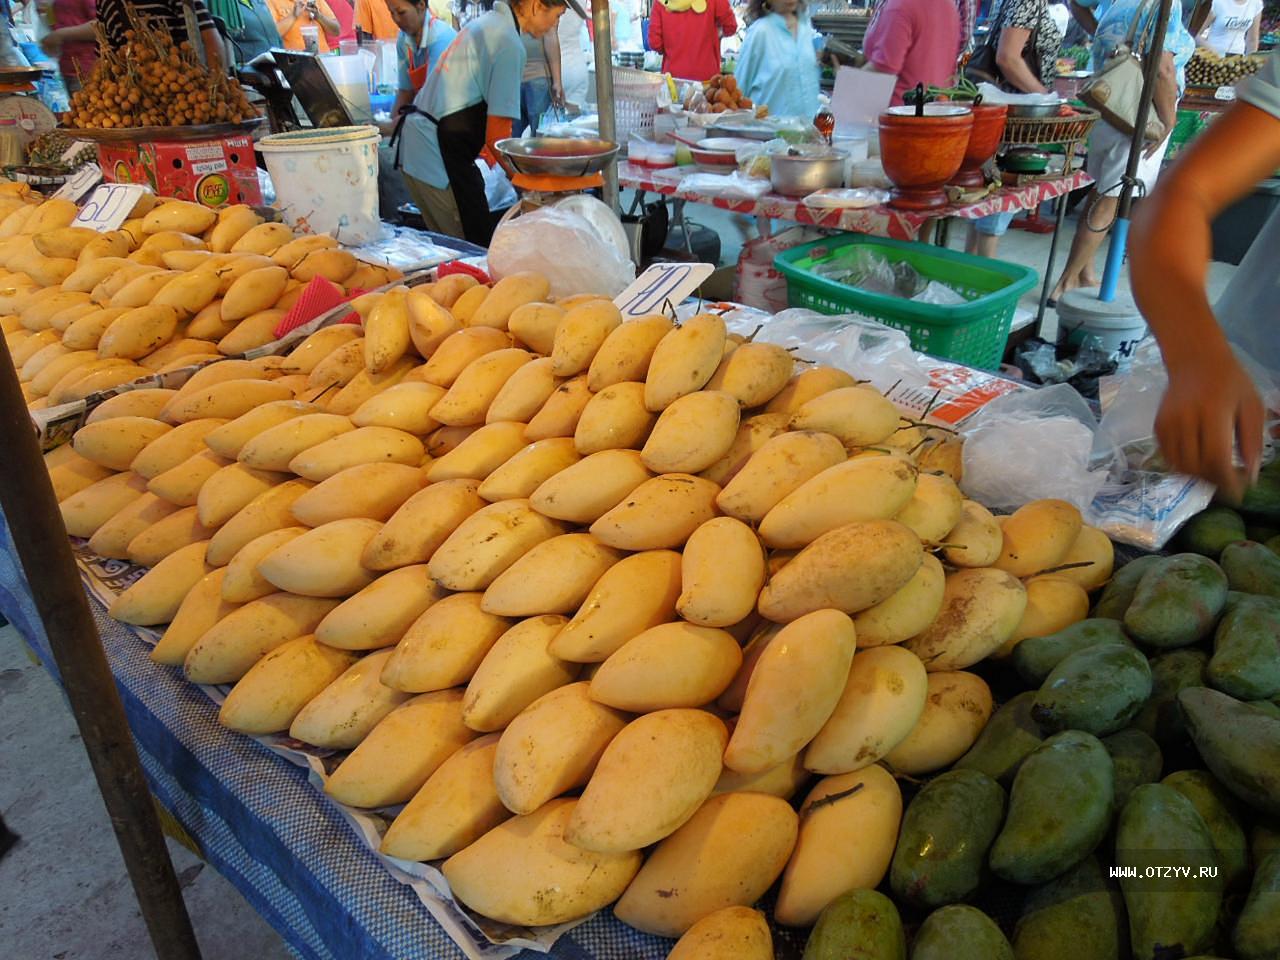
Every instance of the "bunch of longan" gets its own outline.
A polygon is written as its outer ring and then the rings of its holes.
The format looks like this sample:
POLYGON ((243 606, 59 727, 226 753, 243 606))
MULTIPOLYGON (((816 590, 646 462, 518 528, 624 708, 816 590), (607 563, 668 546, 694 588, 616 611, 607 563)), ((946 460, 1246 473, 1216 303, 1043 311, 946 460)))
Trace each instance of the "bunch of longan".
POLYGON ((181 126, 243 121, 255 115, 237 80, 212 72, 200 64, 189 41, 176 44, 162 23, 146 18, 134 18, 135 28, 125 32, 126 44, 123 50, 111 49, 99 27, 99 46, 104 52, 87 81, 71 98, 71 125, 82 128, 124 128, 144 126, 181 126))

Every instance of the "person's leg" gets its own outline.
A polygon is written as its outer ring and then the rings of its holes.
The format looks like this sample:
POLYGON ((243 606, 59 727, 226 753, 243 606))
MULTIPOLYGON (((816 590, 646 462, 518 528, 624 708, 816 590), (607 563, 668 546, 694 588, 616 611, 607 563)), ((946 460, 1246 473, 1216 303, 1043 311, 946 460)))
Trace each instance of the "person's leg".
POLYGON ((996 258, 1000 238, 1007 230, 1014 217, 1014 213, 997 213, 971 221, 966 241, 966 252, 988 258, 996 258))
POLYGON ((549 83, 545 78, 526 82, 523 86, 523 95, 522 99, 523 109, 527 112, 530 136, 538 136, 538 127, 543 116, 551 105, 551 96, 549 83))
POLYGON ((1054 300, 1060 299, 1063 294, 1077 288, 1098 286, 1100 282, 1095 265, 1096 254, 1109 233, 1119 200, 1113 196, 1100 196, 1094 191, 1084 205, 1072 242, 1067 262, 1050 296, 1054 300))
POLYGON ((422 215, 427 229, 448 236, 464 238, 464 231, 460 213, 450 188, 435 188, 404 173, 404 181, 410 196, 422 215))
POLYGON ((524 81, 521 85, 520 99, 521 111, 517 126, 513 131, 513 137, 523 137, 525 129, 531 129, 537 120, 531 118, 532 111, 533 87, 536 81, 524 81))

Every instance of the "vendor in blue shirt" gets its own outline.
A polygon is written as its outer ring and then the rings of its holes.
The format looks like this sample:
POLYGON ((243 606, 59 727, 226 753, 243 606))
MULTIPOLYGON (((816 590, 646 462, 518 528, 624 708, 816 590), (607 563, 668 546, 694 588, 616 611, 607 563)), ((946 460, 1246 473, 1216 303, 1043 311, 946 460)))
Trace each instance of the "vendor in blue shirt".
MULTIPOLYGON (((492 10, 467 24, 439 59, 406 114, 401 132, 401 158, 407 188, 429 229, 487 247, 494 228, 485 194, 484 179, 475 161, 486 152, 496 161, 495 142, 511 136, 513 123, 520 114, 525 53, 521 33, 537 38, 554 29, 566 9, 566 0, 518 0, 510 4, 498 0, 492 10)), ((582 16, 576 0, 568 0, 582 16)))
POLYGON ((820 67, 817 58, 817 36, 802 0, 749 0, 746 19, 750 23, 733 72, 740 91, 755 103, 767 105, 771 116, 797 116, 809 121, 819 110, 820 67))
POLYGON ((451 25, 441 20, 432 13, 426 0, 385 0, 386 7, 399 31, 396 42, 398 67, 397 95, 392 112, 393 117, 398 116, 403 108, 409 106, 426 81, 430 71, 458 35, 451 25))

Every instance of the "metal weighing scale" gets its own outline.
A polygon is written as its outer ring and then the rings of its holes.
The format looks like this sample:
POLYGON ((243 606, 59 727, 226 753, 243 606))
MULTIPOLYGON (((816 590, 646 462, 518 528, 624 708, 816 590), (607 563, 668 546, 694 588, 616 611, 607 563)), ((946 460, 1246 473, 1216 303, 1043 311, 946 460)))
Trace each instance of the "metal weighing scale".
POLYGON ((618 144, 608 140, 545 137, 509 138, 498 141, 495 145, 516 171, 512 179, 513 185, 522 192, 521 201, 511 209, 527 212, 556 202, 566 196, 604 188, 603 170, 618 155, 618 144))
POLYGON ((604 188, 604 170, 616 157, 620 147, 612 141, 595 139, 533 137, 500 139, 495 145, 515 170, 512 183, 520 192, 520 199, 502 217, 499 227, 521 214, 549 206, 558 206, 584 217, 606 241, 612 242, 627 257, 632 257, 631 245, 621 221, 616 214, 590 192, 604 188))

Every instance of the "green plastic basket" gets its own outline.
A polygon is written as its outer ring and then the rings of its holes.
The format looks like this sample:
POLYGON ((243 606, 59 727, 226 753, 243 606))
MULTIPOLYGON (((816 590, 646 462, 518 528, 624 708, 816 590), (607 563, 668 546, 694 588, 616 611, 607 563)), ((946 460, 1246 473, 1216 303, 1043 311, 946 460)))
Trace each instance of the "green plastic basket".
POLYGON ((1037 272, 1027 267, 961 253, 926 244, 892 240, 857 234, 842 234, 786 250, 775 258, 775 266, 787 279, 789 305, 827 314, 857 314, 906 332, 915 350, 981 368, 994 369, 1000 365, 1018 299, 1037 283, 1037 272), (934 305, 862 290, 812 273, 814 267, 838 258, 853 244, 870 249, 894 263, 905 261, 928 279, 945 283, 969 301, 962 305, 934 305))

